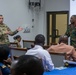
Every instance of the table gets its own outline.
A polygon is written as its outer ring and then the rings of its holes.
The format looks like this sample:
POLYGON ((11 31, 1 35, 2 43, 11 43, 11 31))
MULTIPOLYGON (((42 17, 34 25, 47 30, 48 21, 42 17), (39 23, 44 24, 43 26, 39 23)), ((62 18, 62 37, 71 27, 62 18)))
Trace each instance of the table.
POLYGON ((70 68, 63 69, 61 70, 55 69, 49 72, 44 72, 44 75, 76 75, 76 67, 72 67, 70 68))

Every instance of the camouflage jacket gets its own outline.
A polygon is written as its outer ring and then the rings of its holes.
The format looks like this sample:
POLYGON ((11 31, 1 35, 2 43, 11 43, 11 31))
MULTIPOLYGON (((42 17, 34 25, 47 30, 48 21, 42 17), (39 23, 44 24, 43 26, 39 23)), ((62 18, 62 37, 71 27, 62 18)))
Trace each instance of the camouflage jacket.
POLYGON ((0 24, 0 44, 9 44, 9 43, 8 34, 5 34, 6 31, 9 31, 11 33, 9 35, 12 36, 16 34, 17 33, 19 32, 16 30, 12 32, 8 26, 4 24, 0 24))
POLYGON ((16 39, 14 42, 17 43, 18 47, 21 48, 20 41, 19 43, 16 39))
POLYGON ((70 41, 71 45, 75 47, 76 49, 76 27, 75 26, 71 24, 70 26, 69 24, 67 30, 65 34, 66 35, 69 37, 70 35, 70 41))

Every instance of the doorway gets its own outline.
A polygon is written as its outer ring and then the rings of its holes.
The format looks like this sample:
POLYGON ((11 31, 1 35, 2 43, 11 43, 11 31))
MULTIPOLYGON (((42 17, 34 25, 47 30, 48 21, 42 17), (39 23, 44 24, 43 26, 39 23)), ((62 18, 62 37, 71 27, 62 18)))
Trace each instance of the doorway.
POLYGON ((64 35, 67 29, 68 22, 69 16, 69 12, 67 11, 61 11, 57 12, 47 12, 47 43, 48 45, 53 44, 59 43, 58 42, 58 38, 59 40, 60 35, 64 35))

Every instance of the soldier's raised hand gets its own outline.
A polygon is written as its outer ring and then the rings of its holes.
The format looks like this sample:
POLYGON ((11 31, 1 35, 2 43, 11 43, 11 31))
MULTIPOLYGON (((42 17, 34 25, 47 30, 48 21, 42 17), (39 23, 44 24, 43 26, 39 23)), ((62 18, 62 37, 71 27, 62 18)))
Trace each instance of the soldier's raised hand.
POLYGON ((24 29, 22 27, 18 27, 17 30, 18 31, 22 31, 24 29))

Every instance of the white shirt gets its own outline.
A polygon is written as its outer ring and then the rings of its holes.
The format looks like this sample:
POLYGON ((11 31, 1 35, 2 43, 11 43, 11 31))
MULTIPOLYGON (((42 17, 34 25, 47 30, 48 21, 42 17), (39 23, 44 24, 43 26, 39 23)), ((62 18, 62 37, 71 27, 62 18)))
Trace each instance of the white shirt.
POLYGON ((26 55, 33 55, 39 58, 40 59, 42 59, 43 63, 44 69, 50 71, 54 69, 54 65, 52 61, 51 57, 48 51, 44 49, 40 46, 39 45, 35 45, 35 47, 31 49, 26 52, 26 55))

